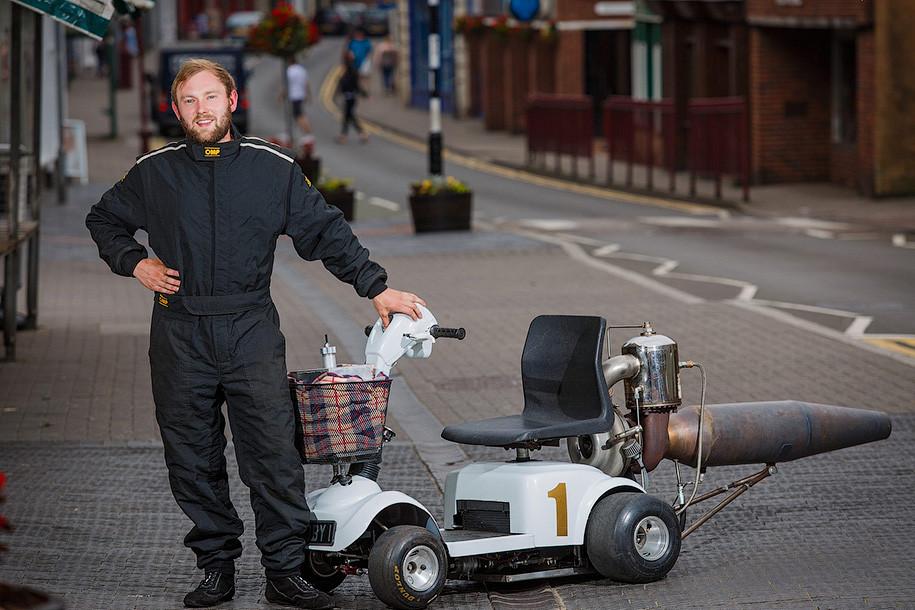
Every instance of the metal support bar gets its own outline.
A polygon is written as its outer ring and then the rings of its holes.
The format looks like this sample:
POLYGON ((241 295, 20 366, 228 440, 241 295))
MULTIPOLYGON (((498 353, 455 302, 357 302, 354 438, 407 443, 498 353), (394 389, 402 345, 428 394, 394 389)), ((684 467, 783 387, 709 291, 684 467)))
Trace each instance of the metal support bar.
POLYGON ((40 154, 41 145, 43 64, 44 58, 43 16, 38 13, 33 13, 35 33, 34 51, 35 55, 33 89, 33 134, 32 151, 34 187, 31 193, 31 199, 28 203, 32 220, 39 224, 28 240, 26 295, 27 316, 25 322, 25 329, 37 329, 39 258, 39 239, 42 185, 42 172, 40 154))
MULTIPOLYGON (((22 60, 22 15, 26 9, 13 2, 11 9, 10 81, 12 85, 10 116, 10 163, 7 193, 8 231, 10 240, 15 242, 18 232, 18 216, 19 190, 21 186, 20 158, 22 111, 21 74, 22 60)), ((17 296, 19 264, 18 245, 14 244, 6 255, 4 263, 4 335, 5 359, 11 361, 15 359, 15 337, 17 321, 17 296)))
POLYGON ((733 489, 734 491, 714 507, 700 517, 681 534, 681 539, 684 539, 728 505, 753 486, 778 471, 774 464, 768 464, 764 469, 754 474, 702 495, 694 499, 691 505, 699 503, 733 489))

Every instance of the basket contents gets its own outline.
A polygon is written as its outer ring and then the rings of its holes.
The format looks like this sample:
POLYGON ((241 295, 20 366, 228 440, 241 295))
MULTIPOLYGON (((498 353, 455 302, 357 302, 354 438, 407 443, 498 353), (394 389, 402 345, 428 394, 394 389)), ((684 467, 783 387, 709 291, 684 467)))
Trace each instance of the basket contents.
POLYGON ((340 365, 331 370, 295 372, 289 373, 289 383, 301 428, 300 448, 304 461, 311 463, 333 463, 357 461, 375 456, 382 446, 386 411, 392 379, 382 373, 376 374, 372 367, 364 365, 340 365))

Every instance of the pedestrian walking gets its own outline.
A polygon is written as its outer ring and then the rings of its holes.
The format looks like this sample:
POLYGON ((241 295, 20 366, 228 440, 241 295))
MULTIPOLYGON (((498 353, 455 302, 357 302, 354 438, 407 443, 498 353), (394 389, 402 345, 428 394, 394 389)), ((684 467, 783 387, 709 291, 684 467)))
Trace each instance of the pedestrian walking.
POLYGON ((291 107, 294 119, 301 130, 307 135, 311 133, 310 123, 306 114, 304 106, 310 101, 311 94, 308 73, 307 69, 292 57, 286 59, 287 63, 286 73, 288 101, 291 107))
POLYGON ((396 69, 398 58, 398 53, 389 36, 386 36, 378 46, 376 52, 379 58, 379 62, 382 80, 383 89, 386 94, 392 94, 395 92, 394 81, 394 74, 396 69))
POLYGON ((227 446, 221 405, 226 402, 241 480, 249 489, 256 522, 256 537, 267 579, 266 600, 300 608, 331 608, 334 600, 300 577, 311 513, 306 503, 302 464, 294 446, 295 424, 286 375, 285 342, 269 289, 277 236, 287 234, 301 258, 320 261, 339 279, 352 285, 360 296, 370 298, 383 321, 397 311, 418 319, 421 297, 387 287, 387 275, 355 237, 339 209, 329 206, 304 176, 289 151, 257 138, 242 137, 230 120, 239 98, 232 76, 215 62, 195 58, 182 64, 172 85, 172 107, 187 137, 139 157, 127 174, 92 207, 85 221, 102 258, 117 275, 132 276, 154 293, 149 352, 153 393, 171 489, 179 506, 194 523, 184 542, 194 552, 205 577, 183 600, 186 607, 209 607, 234 597, 234 562, 241 554, 240 536, 244 528, 230 499, 224 452, 227 446), (152 258, 133 235, 143 228, 158 258, 152 258))
POLYGON ((337 136, 336 141, 341 144, 346 142, 349 126, 352 125, 358 133, 361 141, 365 143, 368 138, 357 118, 356 111, 358 96, 368 96, 361 84, 359 74, 357 70, 354 56, 352 52, 347 52, 344 58, 344 69, 338 85, 338 92, 344 103, 344 109, 341 128, 341 133, 337 136))
POLYGON ((371 74, 372 56, 373 47, 371 42, 367 37, 363 28, 359 27, 354 30, 353 34, 348 43, 344 55, 346 55, 346 51, 351 52, 353 56, 355 67, 363 81, 363 87, 367 86, 367 81, 371 74))

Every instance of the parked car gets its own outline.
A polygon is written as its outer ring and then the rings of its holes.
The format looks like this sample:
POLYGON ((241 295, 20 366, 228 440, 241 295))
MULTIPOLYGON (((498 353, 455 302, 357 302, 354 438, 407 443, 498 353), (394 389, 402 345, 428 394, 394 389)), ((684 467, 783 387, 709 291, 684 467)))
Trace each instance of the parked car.
POLYGON ((319 21, 319 27, 322 34, 333 35, 344 35, 349 33, 352 29, 361 25, 366 8, 364 4, 353 2, 340 2, 329 8, 325 9, 319 21))
POLYGON ((242 133, 247 129, 249 102, 247 90, 247 72, 245 68, 244 42, 240 40, 208 40, 204 41, 183 41, 159 48, 159 75, 150 77, 152 93, 152 120, 157 124, 159 133, 166 136, 181 135, 183 131, 177 118, 171 109, 171 85, 182 63, 191 58, 204 58, 218 63, 227 69, 235 80, 239 99, 237 108, 232 115, 233 122, 242 133))
POLYGON ((263 19, 263 14, 258 11, 241 11, 230 14, 226 19, 225 26, 226 36, 230 38, 237 39, 246 40, 251 29, 263 19))
POLYGON ((365 11, 362 18, 362 26, 368 36, 387 36, 389 33, 389 18, 391 11, 383 8, 372 8, 365 11))

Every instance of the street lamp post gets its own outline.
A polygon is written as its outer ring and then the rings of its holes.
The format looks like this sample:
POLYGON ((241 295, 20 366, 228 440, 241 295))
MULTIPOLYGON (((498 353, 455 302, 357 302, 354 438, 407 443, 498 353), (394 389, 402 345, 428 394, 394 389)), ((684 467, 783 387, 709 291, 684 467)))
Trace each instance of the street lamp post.
POLYGON ((436 178, 443 174, 442 162, 441 106, 440 93, 440 63, 439 6, 439 0, 428 0, 430 26, 428 39, 429 87, 430 130, 428 147, 429 163, 429 173, 436 178))

